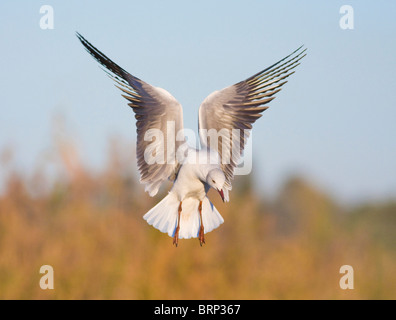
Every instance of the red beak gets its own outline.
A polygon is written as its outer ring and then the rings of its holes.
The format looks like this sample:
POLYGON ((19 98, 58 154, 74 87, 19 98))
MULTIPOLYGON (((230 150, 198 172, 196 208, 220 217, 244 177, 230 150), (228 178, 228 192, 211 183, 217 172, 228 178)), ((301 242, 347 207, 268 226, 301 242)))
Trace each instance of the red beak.
POLYGON ((224 195, 223 190, 218 190, 217 188, 217 190, 221 197, 223 202, 224 202, 224 195))

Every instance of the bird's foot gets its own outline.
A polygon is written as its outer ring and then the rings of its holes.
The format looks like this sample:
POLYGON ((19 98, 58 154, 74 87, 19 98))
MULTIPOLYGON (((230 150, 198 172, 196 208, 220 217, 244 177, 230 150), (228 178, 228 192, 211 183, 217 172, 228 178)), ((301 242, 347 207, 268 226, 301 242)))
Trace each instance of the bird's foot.
POLYGON ((177 248, 178 244, 179 237, 180 223, 180 215, 182 211, 182 202, 180 202, 178 209, 178 214, 177 225, 174 236, 173 241, 173 243, 177 248))
POLYGON ((204 232, 204 228, 201 227, 199 232, 199 236, 198 237, 200 242, 200 246, 203 246, 201 245, 205 244, 204 232))
POLYGON ((179 229, 178 227, 175 232, 175 234, 173 238, 173 243, 177 248, 178 244, 179 236, 178 237, 179 229))
POLYGON ((202 201, 200 201, 198 207, 199 214, 200 218, 200 228, 198 237, 200 242, 200 246, 201 246, 205 243, 204 234, 204 229, 202 217, 202 201))

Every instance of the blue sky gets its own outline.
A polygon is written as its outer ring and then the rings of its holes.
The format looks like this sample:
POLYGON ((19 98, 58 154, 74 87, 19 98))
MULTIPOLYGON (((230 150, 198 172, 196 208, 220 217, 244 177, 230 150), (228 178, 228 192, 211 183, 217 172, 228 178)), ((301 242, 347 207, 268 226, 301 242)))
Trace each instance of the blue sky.
POLYGON ((244 79, 284 57, 303 43, 308 49, 308 55, 255 126, 253 132, 253 177, 263 194, 274 194, 290 174, 299 173, 343 202, 396 198, 396 40, 396 2, 391 1, 197 1, 1 1, 0 8, 1 69, 0 88, 0 150, 13 145, 18 166, 26 172, 32 171, 54 147, 53 135, 67 135, 76 141, 84 161, 88 166, 99 167, 105 162, 109 135, 114 135, 131 142, 136 138, 133 113, 110 80, 85 51, 75 36, 76 30, 122 67, 141 79, 167 90, 183 104, 185 127, 197 130, 197 114, 199 105, 208 94, 244 79), (339 27, 340 6, 350 4, 354 10, 354 30, 344 30, 339 27), (40 29, 40 7, 47 4, 54 8, 54 30, 40 29), (54 128, 54 118, 60 115, 66 119, 66 129, 54 128))

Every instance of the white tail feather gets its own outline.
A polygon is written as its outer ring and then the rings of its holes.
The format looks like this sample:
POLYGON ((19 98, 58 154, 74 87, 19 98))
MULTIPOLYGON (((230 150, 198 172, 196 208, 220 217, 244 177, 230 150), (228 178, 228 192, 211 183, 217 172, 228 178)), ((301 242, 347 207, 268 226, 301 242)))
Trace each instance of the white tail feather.
MULTIPOLYGON (((151 225, 162 232, 166 233, 173 238, 177 225, 178 210, 180 203, 173 193, 169 193, 165 198, 143 216, 144 219, 151 225)), ((199 200, 191 198, 188 198, 182 201, 182 211, 180 217, 179 239, 197 238, 198 236, 200 225, 200 220, 198 208, 199 200)), ((225 221, 217 210, 206 196, 202 202, 202 218, 205 233, 210 232, 225 221)))

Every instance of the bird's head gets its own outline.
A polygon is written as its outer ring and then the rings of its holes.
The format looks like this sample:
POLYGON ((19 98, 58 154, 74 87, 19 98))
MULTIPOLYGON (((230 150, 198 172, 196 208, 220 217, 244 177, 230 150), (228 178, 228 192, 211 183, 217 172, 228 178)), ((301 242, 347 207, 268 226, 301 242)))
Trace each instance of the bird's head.
POLYGON ((224 196, 223 189, 225 181, 225 176, 222 170, 217 168, 216 169, 212 169, 208 174, 206 180, 207 184, 211 187, 218 191, 224 203, 224 196))

